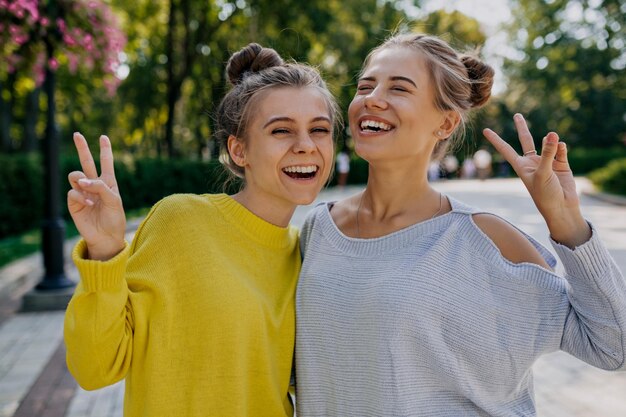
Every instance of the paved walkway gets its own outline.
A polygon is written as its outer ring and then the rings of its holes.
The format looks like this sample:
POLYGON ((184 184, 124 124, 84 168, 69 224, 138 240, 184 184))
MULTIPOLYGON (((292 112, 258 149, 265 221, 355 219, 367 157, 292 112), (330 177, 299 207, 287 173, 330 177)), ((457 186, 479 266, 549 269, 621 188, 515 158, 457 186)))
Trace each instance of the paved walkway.
MULTIPOLYGON (((78 388, 65 367, 62 339, 63 312, 29 313, 14 313, 18 300, 4 298, 0 307, 0 417, 122 417, 123 382, 101 390, 88 392, 78 388)), ((535 364, 535 389, 539 417, 626 417, 626 373, 611 373, 595 369, 563 353, 556 353, 544 357, 535 364)), ((499 214, 511 221, 543 243, 547 245, 547 230, 519 180, 491 180, 487 181, 441 181, 434 185, 443 192, 471 204, 499 214)), ((582 195, 583 213, 596 226, 621 268, 626 272, 626 206, 617 206, 582 195)), ((36 255, 0 271, 0 282, 9 280, 8 274, 30 268, 40 275, 41 257, 36 255)), ((343 190, 331 189, 323 191, 319 201, 336 200, 359 191, 359 187, 349 187, 343 190)), ((298 209, 294 217, 294 224, 301 224, 311 206, 298 209)), ((22 288, 12 292, 19 295, 34 282, 30 279, 21 281, 22 288)), ((580 185, 584 189, 587 185, 582 179, 580 185)), ((76 271, 71 269, 68 273, 72 276, 76 271)))

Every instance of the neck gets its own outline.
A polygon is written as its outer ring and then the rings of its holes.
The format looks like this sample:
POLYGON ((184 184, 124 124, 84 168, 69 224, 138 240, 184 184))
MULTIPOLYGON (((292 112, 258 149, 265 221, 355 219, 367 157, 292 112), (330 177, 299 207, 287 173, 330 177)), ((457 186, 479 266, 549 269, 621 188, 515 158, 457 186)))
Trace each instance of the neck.
POLYGON ((296 207, 295 204, 269 197, 253 192, 245 187, 242 191, 232 196, 232 198, 258 217, 278 227, 287 227, 292 217, 296 207))
POLYGON ((383 221, 388 218, 403 214, 408 210, 419 210, 419 207, 424 207, 427 211, 431 208, 427 201, 438 199, 439 193, 432 188, 428 182, 426 169, 420 164, 409 166, 409 164, 400 165, 396 164, 370 164, 368 182, 363 198, 362 206, 367 207, 373 219, 383 221))

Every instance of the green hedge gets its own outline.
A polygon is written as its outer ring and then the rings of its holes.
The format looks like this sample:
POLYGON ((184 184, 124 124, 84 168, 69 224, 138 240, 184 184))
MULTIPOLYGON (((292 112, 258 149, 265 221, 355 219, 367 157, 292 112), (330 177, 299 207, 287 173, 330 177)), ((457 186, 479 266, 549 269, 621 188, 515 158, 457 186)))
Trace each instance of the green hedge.
POLYGON ((0 202, 0 238, 23 231, 38 227, 43 211, 44 188, 42 184, 43 174, 43 166, 40 159, 34 155, 22 156, 12 156, 0 155, 0 202))
POLYGON ((604 167, 613 160, 622 158, 626 158, 626 147, 622 146, 621 147, 596 149, 582 148, 576 148, 568 149, 568 160, 572 170, 575 175, 584 175, 589 173, 594 170, 604 167))
POLYGON ((591 172, 588 177, 597 187, 603 191, 622 195, 626 195, 626 158, 623 158, 612 161, 605 167, 591 172))
MULTIPOLYGON (((184 160, 140 159, 135 160, 120 158, 116 161, 116 176, 126 211, 150 206, 165 196, 175 193, 199 193, 234 192, 239 185, 233 182, 229 187, 223 186, 227 177, 221 165, 216 161, 204 162, 184 160)), ((37 155, 0 155, 0 220, 0 239, 39 227, 43 212, 44 197, 43 166, 41 157, 37 155)), ((66 197, 69 187, 67 176, 71 171, 80 169, 80 164, 76 156, 61 158, 61 206, 66 207, 66 197)), ((69 219, 66 209, 63 214, 69 219)))

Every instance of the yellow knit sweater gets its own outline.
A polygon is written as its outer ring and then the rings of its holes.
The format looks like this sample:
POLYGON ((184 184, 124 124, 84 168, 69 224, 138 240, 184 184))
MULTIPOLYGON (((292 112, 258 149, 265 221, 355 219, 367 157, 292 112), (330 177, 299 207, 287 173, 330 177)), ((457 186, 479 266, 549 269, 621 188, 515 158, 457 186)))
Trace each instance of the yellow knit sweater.
POLYGON ((126 379, 124 414, 128 417, 219 416, 229 417, 246 416, 292 416, 293 412, 288 393, 293 356, 295 327, 294 296, 300 262, 297 231, 293 228, 279 228, 260 219, 227 195, 173 195, 157 203, 139 228, 132 243, 113 259, 105 262, 85 260, 86 244, 81 240, 72 255, 82 277, 65 315, 65 337, 68 367, 81 386, 87 389, 95 389, 126 379))

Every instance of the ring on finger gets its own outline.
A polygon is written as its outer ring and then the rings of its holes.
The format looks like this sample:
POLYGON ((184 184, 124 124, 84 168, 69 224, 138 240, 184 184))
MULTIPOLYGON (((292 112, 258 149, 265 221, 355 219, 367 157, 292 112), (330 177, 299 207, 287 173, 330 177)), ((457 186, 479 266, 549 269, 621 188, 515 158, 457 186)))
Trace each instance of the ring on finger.
POLYGON ((523 156, 525 157, 526 156, 533 155, 537 155, 537 151, 534 149, 532 150, 531 150, 524 152, 523 156))

